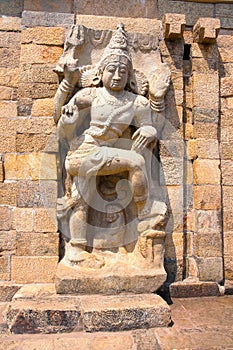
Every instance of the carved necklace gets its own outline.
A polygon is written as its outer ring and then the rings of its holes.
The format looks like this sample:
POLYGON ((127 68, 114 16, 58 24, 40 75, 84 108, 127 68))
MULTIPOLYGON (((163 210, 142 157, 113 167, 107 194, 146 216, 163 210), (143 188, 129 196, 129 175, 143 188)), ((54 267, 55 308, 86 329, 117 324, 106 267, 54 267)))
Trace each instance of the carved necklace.
POLYGON ((116 106, 121 106, 126 104, 129 100, 127 97, 127 92, 124 90, 120 93, 116 95, 111 94, 104 88, 103 88, 99 91, 101 91, 101 95, 103 98, 105 103, 108 104, 116 106))

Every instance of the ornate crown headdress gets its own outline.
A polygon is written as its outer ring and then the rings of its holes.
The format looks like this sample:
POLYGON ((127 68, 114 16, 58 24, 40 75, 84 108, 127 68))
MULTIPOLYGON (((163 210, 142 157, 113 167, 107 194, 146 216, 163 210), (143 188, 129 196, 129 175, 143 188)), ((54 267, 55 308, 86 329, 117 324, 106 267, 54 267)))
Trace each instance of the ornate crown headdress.
POLYGON ((128 44, 128 40, 124 29, 124 25, 121 23, 117 25, 117 28, 111 39, 109 43, 105 49, 99 64, 98 66, 101 67, 104 65, 110 56, 122 56, 126 58, 132 65, 132 59, 130 53, 128 44))

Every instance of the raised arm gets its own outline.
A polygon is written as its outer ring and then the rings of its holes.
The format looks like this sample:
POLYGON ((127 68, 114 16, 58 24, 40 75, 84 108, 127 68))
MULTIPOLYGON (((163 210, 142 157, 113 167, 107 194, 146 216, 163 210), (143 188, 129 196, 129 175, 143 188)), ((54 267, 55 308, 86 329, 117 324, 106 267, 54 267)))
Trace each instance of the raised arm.
POLYGON ((62 107, 61 116, 58 122, 57 126, 59 139, 62 140, 67 139, 68 143, 72 140, 75 135, 77 129, 82 122, 79 113, 80 110, 90 107, 96 94, 96 88, 84 88, 76 93, 69 102, 69 103, 62 107))
POLYGON ((138 127, 138 128, 131 138, 135 141, 133 145, 132 149, 138 152, 142 152, 150 143, 155 141, 157 133, 156 129, 152 126, 151 112, 150 103, 145 97, 141 96, 137 96, 136 100, 135 101, 135 115, 134 119, 136 127, 138 127))

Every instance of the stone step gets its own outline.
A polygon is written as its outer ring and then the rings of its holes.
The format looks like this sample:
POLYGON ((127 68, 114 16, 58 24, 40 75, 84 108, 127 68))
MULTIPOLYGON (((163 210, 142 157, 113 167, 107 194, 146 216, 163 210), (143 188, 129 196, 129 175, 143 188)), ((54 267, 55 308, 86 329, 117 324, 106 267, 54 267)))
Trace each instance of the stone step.
POLYGON ((145 328, 160 327, 167 327, 170 322, 170 308, 160 296, 153 294, 130 294, 110 295, 106 296, 102 295, 86 295, 76 296, 60 295, 56 294, 54 285, 42 286, 44 285, 32 286, 28 285, 21 288, 15 295, 6 312, 5 317, 10 331, 14 333, 50 333, 80 331, 92 332, 105 331, 118 331, 145 328))

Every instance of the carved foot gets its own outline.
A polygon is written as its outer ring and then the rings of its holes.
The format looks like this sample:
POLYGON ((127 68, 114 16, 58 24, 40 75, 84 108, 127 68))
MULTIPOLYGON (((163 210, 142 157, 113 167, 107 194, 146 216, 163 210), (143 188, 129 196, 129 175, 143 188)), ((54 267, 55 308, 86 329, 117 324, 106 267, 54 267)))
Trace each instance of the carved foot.
POLYGON ((70 244, 67 248, 67 257, 70 263, 74 263, 76 264, 80 263, 85 260, 89 258, 90 254, 85 249, 85 245, 78 243, 76 243, 70 242, 70 244))

